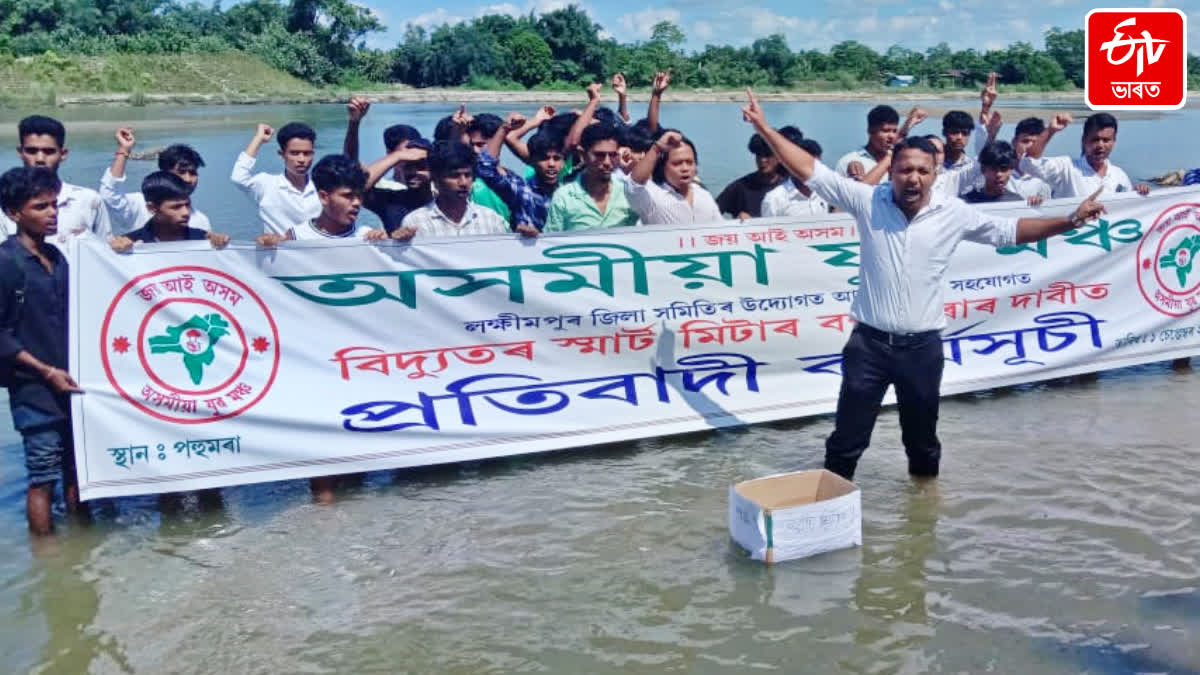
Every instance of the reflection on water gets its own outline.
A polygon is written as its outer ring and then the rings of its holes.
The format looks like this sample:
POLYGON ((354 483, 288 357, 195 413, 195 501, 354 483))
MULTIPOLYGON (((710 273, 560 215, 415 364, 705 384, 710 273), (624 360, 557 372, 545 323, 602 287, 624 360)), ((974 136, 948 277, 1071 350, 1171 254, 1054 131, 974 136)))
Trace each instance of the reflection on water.
POLYGON ((328 508, 312 505, 305 480, 223 490, 223 506, 203 505, 191 496, 165 513, 154 496, 101 502, 92 527, 68 526, 48 550, 31 551, 24 531, 18 446, 10 441, 0 464, 1 530, 10 552, 0 563, 0 612, 7 618, 0 645, 10 672, 237 672, 721 672, 755 669, 783 672, 1200 672, 1199 532, 1195 517, 1198 380, 1162 364, 1103 374, 1093 383, 1032 385, 956 397, 943 403, 944 474, 935 484, 908 480, 894 411, 886 411, 857 477, 863 492, 864 547, 768 567, 745 558, 729 540, 725 519, 728 484, 750 477, 820 464, 828 417, 538 455, 369 475, 328 508))

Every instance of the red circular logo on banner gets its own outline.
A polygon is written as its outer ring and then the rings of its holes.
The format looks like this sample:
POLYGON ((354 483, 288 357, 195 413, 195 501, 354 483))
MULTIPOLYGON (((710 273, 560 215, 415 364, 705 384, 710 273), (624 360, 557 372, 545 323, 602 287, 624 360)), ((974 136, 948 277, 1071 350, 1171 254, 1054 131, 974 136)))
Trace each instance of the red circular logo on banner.
POLYGON ((120 289, 109 305, 101 328, 100 349, 103 367, 111 384, 127 401, 146 414, 169 422, 198 424, 236 417, 258 403, 272 386, 281 359, 277 327, 266 305, 252 289, 231 275, 208 267, 176 266, 137 276, 120 289))
POLYGON ((1137 274, 1139 289, 1148 303, 1158 311, 1169 316, 1183 316, 1200 309, 1200 219, 1200 204, 1186 203, 1172 206, 1159 215, 1151 229, 1144 235, 1137 249, 1137 274))

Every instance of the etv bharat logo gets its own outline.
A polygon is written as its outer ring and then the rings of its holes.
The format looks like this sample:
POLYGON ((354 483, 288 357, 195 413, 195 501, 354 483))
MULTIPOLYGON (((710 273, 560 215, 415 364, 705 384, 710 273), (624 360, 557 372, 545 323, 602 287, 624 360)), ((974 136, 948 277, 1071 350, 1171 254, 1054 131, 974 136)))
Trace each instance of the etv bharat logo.
POLYGON ((100 350, 103 366, 110 383, 129 403, 150 416, 177 423, 196 424, 231 418, 245 412, 263 398, 275 380, 280 358, 278 330, 268 309, 256 293, 239 280, 219 270, 192 266, 169 267, 134 278, 117 293, 109 306, 101 330, 100 350))
POLYGON ((1174 9, 1095 9, 1088 13, 1085 22, 1085 101, 1094 110, 1165 110, 1182 108, 1186 101, 1187 71, 1186 17, 1181 11, 1174 9))
POLYGON ((1184 203, 1173 206, 1161 214, 1139 244, 1137 251, 1138 279, 1139 290, 1148 303, 1158 311, 1169 316, 1182 316, 1200 309, 1200 267, 1197 263, 1197 255, 1200 251, 1200 204, 1184 203))

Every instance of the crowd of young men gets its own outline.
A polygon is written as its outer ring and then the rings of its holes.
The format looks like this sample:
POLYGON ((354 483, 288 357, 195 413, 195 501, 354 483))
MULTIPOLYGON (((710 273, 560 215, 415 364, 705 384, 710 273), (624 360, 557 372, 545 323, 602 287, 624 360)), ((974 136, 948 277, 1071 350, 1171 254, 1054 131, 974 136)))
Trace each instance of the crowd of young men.
MULTIPOLYGON (((982 92, 979 116, 953 110, 943 118, 943 137, 911 134, 928 115, 914 107, 903 122, 892 107, 880 104, 867 114, 867 144, 840 157, 832 171, 820 163, 822 147, 793 126, 771 129, 753 97, 744 114, 756 131, 747 144, 757 170, 730 183, 715 199, 698 178, 698 148, 684 133, 660 125, 661 101, 671 73, 655 76, 647 118, 630 121, 623 76, 611 79, 619 110, 602 107, 603 86, 591 84, 585 107, 570 113, 543 106, 531 116, 470 115, 464 107, 439 121, 429 141, 415 128, 400 123, 384 130, 385 156, 366 165, 359 157, 359 128, 371 105, 363 97, 350 100, 343 152, 315 160, 316 132, 305 123, 259 124, 229 177, 257 207, 260 247, 286 246, 289 241, 342 238, 420 242, 427 238, 573 231, 637 225, 716 222, 723 218, 792 217, 846 210, 859 219, 863 236, 863 287, 853 311, 861 327, 849 345, 836 431, 829 441, 826 466, 848 477, 866 445, 883 390, 895 382, 912 473, 936 474, 940 449, 933 431, 941 369, 940 314, 901 314, 888 300, 913 272, 889 268, 871 257, 873 249, 892 245, 882 234, 876 243, 869 225, 883 217, 914 224, 931 203, 954 215, 956 236, 1001 246, 1051 235, 1099 212, 1096 200, 1127 190, 1148 192, 1108 160, 1116 144, 1117 121, 1101 112, 1085 120, 1080 156, 1043 157, 1048 140, 1073 122, 1068 114, 1017 123, 1010 142, 1001 140, 994 75, 982 92), (1070 219, 1023 219, 1019 224, 989 220, 963 204, 1022 199, 1035 206, 1046 198, 1091 196, 1070 219), (260 151, 274 139, 284 172, 254 173, 260 151), (363 206, 379 216, 382 230, 357 223, 363 206), (871 205, 876 190, 883 190, 894 213, 871 205), (525 166, 503 166, 499 159, 506 146, 525 166), (895 318, 921 315, 920 326, 895 318), (871 346, 886 337, 888 349, 871 346)), ((14 424, 23 437, 28 478, 27 515, 34 534, 50 533, 53 487, 61 479, 68 511, 78 509, 71 445, 69 394, 80 390, 67 371, 67 255, 72 237, 100 237, 117 252, 168 241, 207 240, 218 249, 230 241, 190 200, 205 160, 189 145, 172 145, 158 155, 158 170, 145 177, 137 194, 120 190, 136 139, 133 128, 117 129, 114 157, 95 190, 61 182, 56 173, 68 154, 64 125, 52 118, 34 115, 18 124, 18 155, 24 165, 0 176, 0 225, 5 235, 0 256, 0 369, 9 392, 14 424)), ((334 479, 312 480, 317 500, 331 499, 334 479)))

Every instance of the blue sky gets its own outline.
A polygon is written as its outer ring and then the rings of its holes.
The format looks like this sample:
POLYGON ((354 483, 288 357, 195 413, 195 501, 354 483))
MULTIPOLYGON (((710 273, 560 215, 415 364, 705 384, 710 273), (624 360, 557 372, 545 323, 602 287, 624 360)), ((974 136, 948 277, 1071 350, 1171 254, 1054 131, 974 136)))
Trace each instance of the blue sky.
POLYGON ((743 45, 772 33, 783 33, 794 50, 813 48, 824 49, 837 42, 852 38, 881 51, 894 44, 922 50, 945 40, 954 49, 972 47, 982 50, 1001 47, 1016 41, 1026 41, 1042 48, 1044 31, 1055 25, 1066 30, 1082 28, 1085 13, 1094 7, 1163 6, 1183 9, 1189 17, 1189 52, 1200 54, 1200 0, 1115 1, 1100 5, 1078 0, 827 0, 747 0, 666 0, 648 6, 643 0, 562 0, 439 0, 417 3, 400 0, 357 0, 374 10, 389 30, 373 35, 368 44, 377 47, 393 47, 403 34, 407 22, 428 27, 490 13, 524 14, 533 11, 540 14, 569 4, 579 4, 612 35, 623 42, 646 39, 655 22, 666 19, 681 26, 688 38, 685 49, 701 49, 706 43, 743 45))

